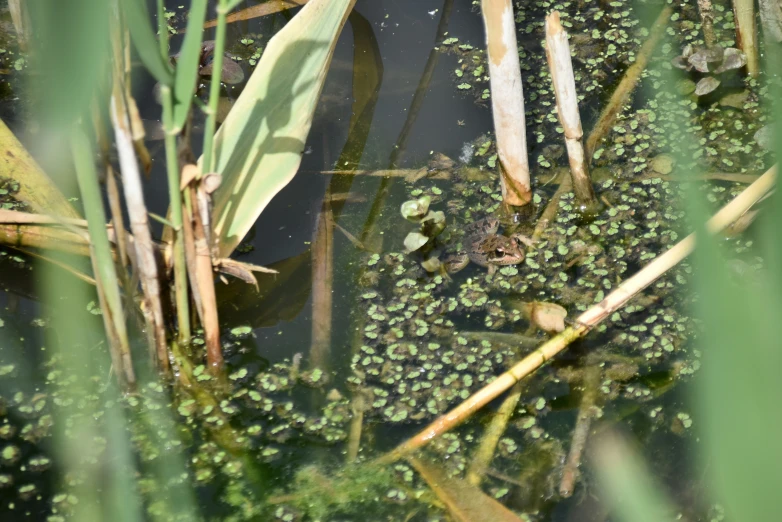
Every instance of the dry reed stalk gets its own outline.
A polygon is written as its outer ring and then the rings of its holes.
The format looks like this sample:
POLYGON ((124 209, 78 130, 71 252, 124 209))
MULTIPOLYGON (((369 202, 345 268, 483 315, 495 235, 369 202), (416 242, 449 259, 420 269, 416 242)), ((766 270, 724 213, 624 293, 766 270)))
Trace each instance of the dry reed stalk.
POLYGON ((555 11, 546 17, 546 53, 555 93, 559 120, 563 127, 570 166, 573 188, 579 203, 588 207, 594 207, 597 202, 590 178, 582 140, 583 134, 578 106, 578 100, 568 41, 568 35, 561 26, 559 13, 555 11))
POLYGON ((65 230, 49 226, 9 224, 0 224, 0 244, 18 247, 37 248, 84 256, 89 256, 89 239, 70 230, 65 230))
POLYGON ((481 0, 481 8, 486 32, 492 108, 496 137, 502 194, 504 202, 509 205, 522 206, 530 202, 532 197, 528 159, 523 91, 518 54, 514 16, 511 0, 481 0))
POLYGON ((194 204, 193 221, 193 242, 195 253, 195 270, 202 308, 202 325, 204 329, 207 354, 207 365, 212 373, 219 373, 224 364, 220 340, 220 331, 214 283, 214 271, 208 235, 203 219, 203 212, 194 210, 209 206, 203 200, 208 197, 200 186, 200 180, 190 183, 190 200, 194 204), (195 188, 192 183, 198 183, 199 187, 195 188))
MULTIPOLYGON (((565 349, 571 343, 580 338, 666 272, 684 259, 693 251, 695 244, 694 232, 654 260, 633 276, 625 281, 602 301, 581 314, 576 320, 577 327, 570 327, 541 345, 538 349, 526 357, 450 411, 438 418, 417 434, 376 460, 376 464, 388 464, 408 455, 434 438, 444 434, 465 421, 474 413, 565 349)), ((773 188, 776 178, 776 166, 770 169, 754 183, 716 213, 707 223, 707 231, 712 234, 721 231, 742 215, 773 188)))
POLYGON ((134 236, 135 253, 143 291, 152 322, 149 327, 154 334, 154 342, 158 363, 163 371, 168 371, 169 365, 164 321, 157 264, 155 256, 155 248, 150 234, 147 211, 144 201, 142 185, 124 102, 123 88, 116 83, 110 102, 111 119, 113 124, 126 203, 130 220, 130 226, 134 236))
POLYGON ((608 103, 601 113, 600 117, 587 139, 586 148, 587 160, 591 162, 596 146, 613 126, 616 118, 625 106, 652 54, 663 35, 673 10, 672 6, 666 6, 660 13, 650 29, 650 35, 637 54, 635 62, 628 68, 608 103))
POLYGON ((733 7, 735 22, 737 47, 742 50, 746 56, 747 60, 747 72, 752 78, 757 78, 759 74, 759 57, 757 37, 757 30, 755 18, 754 0, 733 0, 733 7))
POLYGON ((118 259, 120 267, 126 267, 128 263, 128 254, 127 233, 124 227, 124 220, 122 211, 120 194, 114 171, 111 165, 107 163, 106 168, 106 185, 109 205, 112 217, 111 225, 115 233, 115 239, 118 249, 118 259))
POLYGON ((572 495, 578 475, 584 449, 589 436, 591 424, 597 413, 596 408, 598 394, 602 372, 599 366, 594 365, 585 369, 583 380, 583 393, 576 424, 573 434, 570 450, 563 469, 559 492, 564 499, 572 495))

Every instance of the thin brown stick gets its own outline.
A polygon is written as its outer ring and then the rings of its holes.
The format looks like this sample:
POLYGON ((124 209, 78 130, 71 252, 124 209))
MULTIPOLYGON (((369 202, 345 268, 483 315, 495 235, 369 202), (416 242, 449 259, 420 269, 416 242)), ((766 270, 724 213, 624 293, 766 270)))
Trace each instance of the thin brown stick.
POLYGON ((613 126, 615 120, 626 104, 649 60, 652 54, 663 35, 673 10, 671 6, 665 6, 650 29, 649 37, 636 55, 636 60, 627 70, 623 78, 614 92, 611 99, 603 110, 586 143, 586 155, 587 161, 591 162, 596 146, 613 126))
MULTIPOLYGON (((542 345, 534 352, 523 359, 493 381, 479 390, 459 405, 437 419, 413 437, 376 460, 377 464, 388 464, 411 453, 433 439, 461 424, 477 411, 549 360, 627 303, 630 299, 688 256, 693 251, 695 244, 695 234, 691 234, 658 257, 608 295, 605 299, 582 314, 576 320, 577 326, 568 328, 542 345)), ((712 234, 721 231, 761 199, 773 188, 776 178, 776 167, 772 167, 764 175, 716 213, 707 223, 707 230, 712 234)))
POLYGON ((567 498, 572 495, 576 481, 579 475, 578 469, 582 459, 583 451, 587 442, 592 421, 595 417, 597 412, 595 407, 597 403, 601 374, 601 368, 595 364, 585 369, 583 381, 583 393, 576 424, 574 430, 570 450, 563 471, 559 491, 562 497, 567 498))

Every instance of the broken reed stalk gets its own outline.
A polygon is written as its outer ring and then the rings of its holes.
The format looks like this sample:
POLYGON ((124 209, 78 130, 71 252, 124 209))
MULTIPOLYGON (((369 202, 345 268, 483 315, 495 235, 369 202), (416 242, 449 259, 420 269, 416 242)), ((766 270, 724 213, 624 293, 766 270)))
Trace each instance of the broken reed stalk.
MULTIPOLYGON (((414 436, 373 462, 377 464, 388 464, 408 455, 433 439, 447 432, 464 422, 473 414, 562 351, 571 343, 580 338, 618 309, 622 307, 633 297, 687 257, 694 250, 696 234, 692 233, 654 260, 633 276, 625 281, 604 299, 580 315, 576 320, 577 326, 568 328, 542 345, 493 381, 476 392, 452 410, 438 418, 414 436)), ((717 212, 707 223, 707 231, 713 234, 721 231, 742 215, 773 188, 776 180, 776 165, 717 212)))
POLYGON ((481 0, 481 8, 486 34, 492 109, 496 138, 501 185, 503 200, 507 205, 522 206, 530 202, 532 197, 526 138, 525 114, 522 83, 516 36, 516 28, 511 0, 481 0))
POLYGON ((582 381, 583 391, 577 419, 572 438, 570 450, 563 469, 559 490, 560 495, 565 499, 572 495, 576 481, 579 475, 579 469, 584 449, 588 440, 591 424, 597 413, 596 405, 599 394, 600 380, 602 374, 601 367, 597 365, 592 365, 585 369, 582 381))
POLYGON ((111 119, 113 123, 126 204, 130 221, 130 225, 134 238, 137 266, 140 276, 146 306, 149 311, 152 322, 148 327, 154 335, 154 346, 156 350, 158 363, 162 371, 168 371, 169 366, 165 327, 163 314, 158 270, 154 248, 149 227, 147 210, 144 201, 141 179, 132 139, 124 101, 124 89, 114 79, 115 83, 110 102, 111 119))
POLYGON ((754 0, 733 0, 733 7, 735 22, 737 46, 745 53, 747 60, 747 72, 752 78, 757 78, 759 74, 759 60, 756 23, 755 19, 754 0))
POLYGON ((556 98, 558 116, 564 130, 567 151, 569 159, 572 182, 576 198, 581 205, 589 208, 596 207, 597 201, 589 175, 588 164, 585 158, 584 147, 582 141, 583 134, 578 106, 578 100, 567 34, 561 26, 559 13, 555 11, 546 17, 545 27, 546 33, 546 53, 556 98))
POLYGON ((204 201, 208 196, 201 186, 200 180, 196 179, 192 181, 189 187, 192 207, 193 242, 195 254, 195 273, 201 301, 202 313, 201 319, 204 330, 207 358, 207 366, 214 375, 222 370, 224 364, 220 339, 220 331, 214 282, 214 267, 210 249, 209 234, 201 210, 209 204, 204 201))
POLYGON ((608 103, 601 113, 600 117, 589 136, 586 145, 586 159, 591 162, 596 146, 614 125, 615 120, 626 104, 649 60, 652 54, 663 35, 673 10, 672 6, 666 6, 660 13, 650 29, 650 35, 637 54, 635 62, 627 69, 623 78, 617 87, 608 103))
POLYGON ((115 265, 105 225, 106 219, 97 173, 93 160, 93 152, 87 136, 81 128, 74 126, 71 137, 71 146, 78 184, 84 205, 84 209, 90 234, 90 250, 93 269, 98 286, 104 324, 109 342, 109 351, 121 388, 126 389, 135 385, 136 380, 130 357, 129 343, 115 265))

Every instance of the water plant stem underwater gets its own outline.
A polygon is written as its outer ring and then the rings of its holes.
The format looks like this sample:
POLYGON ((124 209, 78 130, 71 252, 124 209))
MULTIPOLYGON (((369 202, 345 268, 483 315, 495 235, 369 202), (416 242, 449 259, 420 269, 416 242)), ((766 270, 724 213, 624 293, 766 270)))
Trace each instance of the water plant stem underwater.
MULTIPOLYGON (((696 234, 692 233, 654 260, 633 276, 625 281, 603 300, 580 315, 576 320, 576 326, 568 328, 542 345, 493 381, 479 390, 453 409, 435 420, 417 434, 384 455, 373 461, 382 465, 391 463, 410 454, 431 440, 449 431, 462 423, 484 406, 544 364, 576 340, 582 337, 645 288, 693 252, 696 234)), ((776 165, 717 212, 707 223, 707 232, 714 234, 724 229, 748 210, 774 187, 776 179, 776 165)))
POLYGON ((658 43, 663 36, 673 11, 672 6, 666 6, 660 13, 650 29, 649 37, 637 53, 635 62, 627 70, 623 78, 616 88, 611 98, 602 111, 599 118, 586 142, 586 158, 590 162, 597 145, 613 126, 616 119, 625 106, 658 43))

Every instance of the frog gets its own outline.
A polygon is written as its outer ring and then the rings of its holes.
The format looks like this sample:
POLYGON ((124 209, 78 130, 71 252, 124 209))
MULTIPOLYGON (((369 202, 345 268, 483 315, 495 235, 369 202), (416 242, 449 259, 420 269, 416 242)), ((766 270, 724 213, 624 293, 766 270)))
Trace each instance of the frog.
POLYGON ((496 217, 490 216, 472 223, 466 227, 463 243, 466 249, 451 256, 444 262, 447 273, 455 273, 463 269, 471 262, 488 269, 489 275, 493 275, 499 266, 504 266, 517 264, 523 261, 525 257, 524 246, 532 246, 532 240, 520 234, 506 236, 498 233, 500 222, 496 217))

